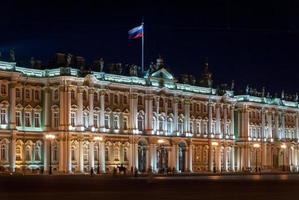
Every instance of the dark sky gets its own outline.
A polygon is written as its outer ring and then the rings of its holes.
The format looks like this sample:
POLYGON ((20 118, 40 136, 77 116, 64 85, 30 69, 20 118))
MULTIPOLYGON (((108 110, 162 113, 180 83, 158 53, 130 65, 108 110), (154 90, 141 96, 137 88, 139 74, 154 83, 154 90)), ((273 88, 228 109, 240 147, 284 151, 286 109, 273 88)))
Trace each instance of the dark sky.
POLYGON ((140 64, 140 40, 128 40, 127 31, 135 26, 139 25, 143 15, 145 24, 145 48, 146 66, 160 54, 166 63, 176 75, 183 73, 188 73, 200 76, 202 59, 208 56, 210 69, 213 73, 215 83, 230 83, 234 78, 236 86, 245 88, 247 83, 260 90, 262 86, 273 92, 279 92, 283 89, 287 92, 299 92, 299 77, 298 73, 299 55, 299 4, 294 1, 275 1, 268 3, 249 1, 200 1, 196 4, 186 0, 178 1, 155 1, 149 2, 132 0, 120 2, 99 0, 89 1, 74 1, 66 0, 45 2, 41 1, 1 1, 0 10, 0 49, 3 55, 8 54, 8 49, 15 47, 17 60, 29 60, 31 56, 43 60, 45 64, 57 52, 67 52, 85 57, 90 64, 94 58, 103 57, 108 62, 119 62, 133 64, 140 64))

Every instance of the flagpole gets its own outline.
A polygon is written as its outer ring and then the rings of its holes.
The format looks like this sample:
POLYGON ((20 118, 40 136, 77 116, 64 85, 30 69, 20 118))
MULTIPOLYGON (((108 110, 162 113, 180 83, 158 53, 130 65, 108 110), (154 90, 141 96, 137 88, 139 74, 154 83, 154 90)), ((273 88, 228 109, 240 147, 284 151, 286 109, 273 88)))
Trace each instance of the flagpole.
POLYGON ((142 38, 142 56, 141 63, 142 67, 141 65, 142 69, 142 75, 144 75, 144 23, 142 20, 142 29, 143 33, 142 38))

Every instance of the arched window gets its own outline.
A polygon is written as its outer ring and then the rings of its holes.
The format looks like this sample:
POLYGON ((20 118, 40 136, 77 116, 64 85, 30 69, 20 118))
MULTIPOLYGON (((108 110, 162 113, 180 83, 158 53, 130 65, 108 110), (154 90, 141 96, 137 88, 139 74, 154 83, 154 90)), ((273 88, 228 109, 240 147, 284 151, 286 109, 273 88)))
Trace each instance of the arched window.
POLYGON ((85 112, 83 115, 83 118, 84 122, 83 120, 84 124, 84 127, 87 128, 88 128, 88 113, 85 112))
POLYGON ((94 148, 94 157, 95 161, 99 161, 99 152, 98 145, 95 145, 94 148))
POLYGON ((30 89, 26 89, 25 92, 25 98, 26 100, 30 100, 30 89))
POLYGON ((165 118, 161 117, 159 119, 159 130, 162 131, 164 130, 164 119, 165 118))
POLYGON ((193 133, 194 131, 194 126, 193 128, 194 124, 193 122, 190 122, 190 133, 193 133))
POLYGON ((199 134, 201 133, 201 129, 200 122, 197 122, 196 125, 196 133, 199 134))
POLYGON ((71 157, 72 161, 76 161, 76 150, 75 146, 72 146, 71 149, 71 157))
POLYGON ((105 115, 104 124, 105 122, 105 128, 108 129, 110 128, 110 119, 109 115, 105 115))
POLYGON ((1 147, 1 153, 0 157, 1 155, 0 160, 3 161, 8 161, 8 149, 6 144, 2 144, 1 147))
POLYGON ((34 154, 35 158, 34 156, 35 161, 40 161, 41 159, 41 157, 40 146, 38 145, 35 146, 34 154))
POLYGON ((144 129, 144 122, 143 117, 140 113, 138 116, 138 129, 139 131, 143 131, 144 129))
POLYGON ((138 96, 138 105, 142 105, 143 104, 142 97, 143 96, 138 96))
POLYGON ((173 130, 172 129, 172 120, 173 122, 172 118, 168 118, 167 123, 167 131, 170 135, 171 134, 173 130))
POLYGON ((120 160, 119 157, 120 159, 119 149, 120 148, 116 147, 114 149, 114 161, 119 161, 120 160))
POLYGON ((83 158, 84 162, 87 162, 89 158, 89 149, 87 144, 84 144, 83 149, 83 158))
POLYGON ((157 121, 155 117, 153 117, 152 126, 153 130, 156 131, 157 129, 157 121))
POLYGON ((113 121, 113 128, 115 129, 119 129, 119 116, 115 115, 114 114, 113 121))
POLYGON ((123 158, 124 156, 124 160, 125 162, 128 161, 128 157, 127 152, 128 154, 127 150, 128 152, 127 148, 124 148, 124 153, 123 151, 124 155, 123 158))
POLYGON ((25 160, 27 161, 31 161, 32 159, 31 160, 32 156, 31 151, 31 147, 30 146, 26 146, 25 153, 25 160))
POLYGON ((57 146, 54 146, 52 152, 53 156, 52 157, 52 161, 54 162, 58 161, 58 150, 57 146))
POLYGON ((21 161, 22 159, 22 148, 19 144, 16 148, 16 161, 21 161))
POLYGON ((109 148, 107 146, 105 149, 105 161, 109 161, 109 148))
POLYGON ((181 117, 178 121, 178 130, 182 135, 183 131, 183 120, 181 117))
POLYGON ((21 92, 20 88, 16 88, 16 98, 21 98, 21 92))

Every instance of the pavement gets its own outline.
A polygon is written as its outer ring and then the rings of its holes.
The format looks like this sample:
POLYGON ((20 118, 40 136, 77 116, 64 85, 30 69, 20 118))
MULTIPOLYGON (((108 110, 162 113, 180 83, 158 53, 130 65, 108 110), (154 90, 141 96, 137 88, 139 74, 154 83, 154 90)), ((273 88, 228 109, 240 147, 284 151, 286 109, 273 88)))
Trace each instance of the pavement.
POLYGON ((289 198, 298 199, 297 189, 299 188, 299 174, 265 174, 263 175, 232 175, 222 176, 216 175, 194 176, 144 176, 140 177, 118 176, 94 176, 78 175, 74 176, 62 175, 42 176, 16 175, 10 176, 6 175, 0 176, 0 200, 29 199, 47 200, 48 199, 54 200, 59 199, 71 200, 82 199, 86 200, 93 199, 98 199, 102 200, 107 199, 144 200, 148 199, 155 200, 165 199, 169 200, 182 199, 186 200, 197 199, 249 199, 253 200, 266 199, 287 199, 289 198))

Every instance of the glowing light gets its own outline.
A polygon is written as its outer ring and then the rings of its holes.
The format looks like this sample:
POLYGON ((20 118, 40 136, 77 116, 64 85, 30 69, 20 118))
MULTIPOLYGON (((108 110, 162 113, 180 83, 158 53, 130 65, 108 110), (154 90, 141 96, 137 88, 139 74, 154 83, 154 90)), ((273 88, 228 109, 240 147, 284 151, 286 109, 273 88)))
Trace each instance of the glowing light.
POLYGON ((282 149, 286 149, 287 148, 286 144, 283 143, 281 146, 282 149))
POLYGON ((94 139, 96 141, 103 141, 103 137, 99 136, 95 136, 94 139))
POLYGON ((46 139, 52 140, 56 138, 56 136, 52 134, 47 134, 45 135, 46 139))
POLYGON ((164 140, 163 139, 159 139, 157 142, 160 144, 164 143, 164 140))
POLYGON ((220 144, 217 142, 212 142, 211 145, 214 146, 218 146, 220 144))
POLYGON ((253 146, 255 148, 259 148, 260 146, 260 144, 258 143, 254 143, 253 146))

